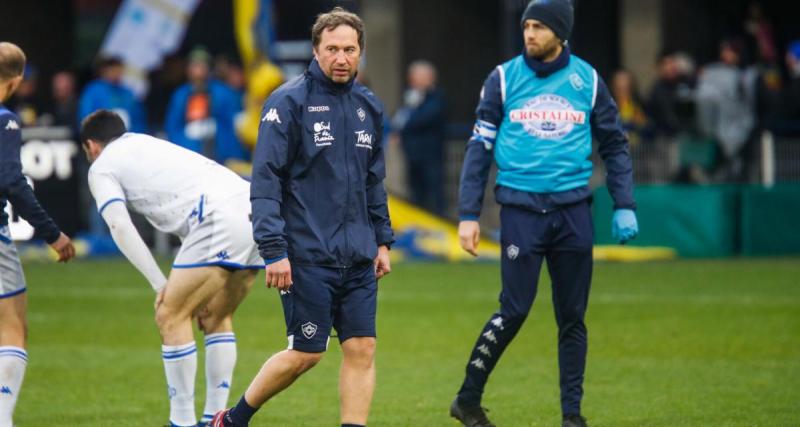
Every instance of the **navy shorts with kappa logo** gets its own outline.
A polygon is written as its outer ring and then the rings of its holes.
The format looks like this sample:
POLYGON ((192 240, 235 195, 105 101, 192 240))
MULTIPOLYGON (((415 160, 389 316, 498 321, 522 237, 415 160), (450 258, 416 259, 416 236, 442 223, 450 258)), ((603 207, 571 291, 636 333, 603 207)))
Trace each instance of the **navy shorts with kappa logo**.
POLYGON ((352 337, 376 337, 376 325, 377 281, 372 262, 346 268, 339 268, 304 265, 292 265, 292 276, 293 284, 288 292, 282 292, 281 297, 287 329, 289 344, 288 348, 304 352, 320 353, 326 351, 332 327, 336 329, 340 343, 352 337))

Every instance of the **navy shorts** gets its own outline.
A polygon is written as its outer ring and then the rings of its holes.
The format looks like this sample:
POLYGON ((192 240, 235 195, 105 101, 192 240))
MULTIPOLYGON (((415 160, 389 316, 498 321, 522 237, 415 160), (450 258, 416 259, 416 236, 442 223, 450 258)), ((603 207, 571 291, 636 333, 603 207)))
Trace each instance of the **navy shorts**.
POLYGON ((376 325, 377 282, 372 262, 346 268, 339 268, 303 265, 292 265, 292 276, 293 284, 289 291, 281 293, 289 343, 288 348, 304 352, 320 353, 326 351, 332 327, 336 329, 340 343, 352 337, 376 337, 376 325))

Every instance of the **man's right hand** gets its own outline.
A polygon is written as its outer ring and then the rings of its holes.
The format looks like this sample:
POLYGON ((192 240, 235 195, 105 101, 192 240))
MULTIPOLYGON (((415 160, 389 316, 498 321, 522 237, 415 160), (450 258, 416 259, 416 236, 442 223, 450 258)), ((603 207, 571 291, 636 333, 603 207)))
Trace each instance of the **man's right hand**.
POLYGON ((470 220, 464 220, 459 222, 458 232, 460 244, 463 249, 472 255, 477 257, 478 253, 477 250, 480 239, 480 227, 478 221, 470 220))
POLYGON ((282 291, 288 290, 292 285, 291 265, 288 258, 284 258, 271 264, 266 265, 265 269, 266 275, 266 285, 268 289, 274 287, 282 291))
POLYGON ((57 240, 49 245, 53 249, 57 252, 58 256, 58 262, 66 262, 75 256, 75 249, 72 243, 70 238, 61 232, 57 240))

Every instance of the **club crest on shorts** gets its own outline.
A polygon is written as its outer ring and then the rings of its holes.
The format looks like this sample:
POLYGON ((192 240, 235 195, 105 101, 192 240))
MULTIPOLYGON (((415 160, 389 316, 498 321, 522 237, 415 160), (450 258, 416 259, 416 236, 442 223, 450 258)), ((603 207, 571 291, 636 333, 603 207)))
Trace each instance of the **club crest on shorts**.
POLYGON ((507 247, 506 252, 507 256, 510 260, 514 260, 518 257, 519 253, 519 247, 513 244, 512 244, 507 247))
POLYGON ((317 330, 317 325, 311 322, 307 322, 301 326, 301 330, 306 339, 310 339, 316 334, 317 330))

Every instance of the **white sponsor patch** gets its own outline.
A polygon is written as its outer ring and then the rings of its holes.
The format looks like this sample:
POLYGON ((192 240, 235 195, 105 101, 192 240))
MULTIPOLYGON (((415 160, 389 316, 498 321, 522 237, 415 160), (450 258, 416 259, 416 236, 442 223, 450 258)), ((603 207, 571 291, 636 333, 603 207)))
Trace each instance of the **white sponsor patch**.
POLYGON ((364 148, 372 150, 373 146, 373 135, 368 133, 363 130, 355 131, 356 137, 356 147, 364 148))
POLYGON ((530 135, 544 139, 558 139, 570 133, 576 125, 583 125, 586 121, 586 113, 582 111, 577 111, 566 98, 553 94, 547 94, 534 97, 525 103, 522 108, 512 109, 509 113, 509 120, 513 123, 520 123, 530 135))
POLYGON ((321 112, 330 111, 330 107, 326 105, 321 105, 323 106, 308 106, 308 112, 321 112))
POLYGON ((332 143, 335 139, 331 132, 331 126, 330 122, 317 122, 313 124, 314 136, 314 141, 317 146, 327 146, 332 145, 332 143))

